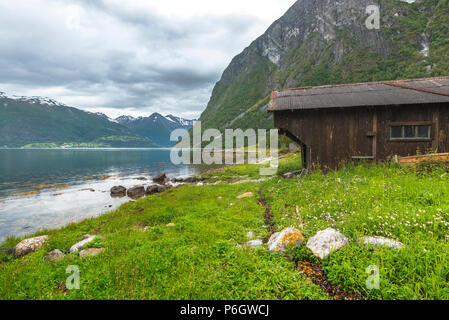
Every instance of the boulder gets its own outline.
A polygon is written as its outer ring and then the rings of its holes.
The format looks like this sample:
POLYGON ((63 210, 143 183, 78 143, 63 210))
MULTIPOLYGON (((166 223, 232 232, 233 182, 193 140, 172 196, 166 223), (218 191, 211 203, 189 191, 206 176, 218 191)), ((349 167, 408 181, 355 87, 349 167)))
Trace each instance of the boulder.
POLYGON ((115 186, 111 188, 110 192, 112 197, 125 197, 127 189, 125 187, 121 186, 115 186))
POLYGON ((252 192, 249 192, 245 193, 241 195, 238 196, 237 199, 241 199, 246 198, 253 197, 253 193, 252 192))
POLYGON ((93 241, 96 237, 97 236, 90 236, 87 238, 85 238, 81 241, 75 244, 71 247, 69 251, 72 253, 73 252, 78 252, 84 248, 87 244, 93 241))
POLYGON ((349 243, 348 238, 338 231, 329 227, 328 229, 319 232, 313 237, 308 240, 307 245, 307 249, 308 247, 317 258, 323 259, 328 256, 332 253, 337 251, 341 248, 349 243))
POLYGON ((170 188, 172 187, 168 185, 153 185, 148 187, 147 187, 146 191, 146 195, 151 195, 161 193, 165 191, 170 188))
POLYGON ((359 241, 361 244, 368 245, 376 247, 380 246, 384 246, 398 250, 402 249, 404 246, 402 243, 388 238, 386 238, 379 236, 366 236, 361 238, 360 237, 359 241))
POLYGON ((23 240, 17 244, 15 248, 14 249, 14 253, 16 258, 22 257, 29 253, 33 252, 41 248, 42 248, 43 244, 48 240, 48 235, 43 235, 45 236, 36 237, 23 240))
POLYGON ((128 197, 132 198, 133 199, 137 199, 145 196, 145 188, 142 186, 136 186, 129 189, 128 189, 127 193, 128 197))
POLYGON ((88 257, 95 256, 101 253, 107 249, 104 248, 88 248, 90 249, 86 249, 79 252, 79 256, 82 257, 88 257))
POLYGON ((153 178, 153 182, 157 183, 162 185, 169 181, 169 180, 166 175, 167 174, 164 173, 160 174, 153 178))
POLYGON ((283 252, 288 248, 293 246, 300 245, 304 242, 305 239, 302 233, 298 229, 291 227, 286 228, 280 232, 274 233, 270 238, 268 244, 270 251, 275 252, 283 252))
POLYGON ((44 261, 47 262, 52 262, 62 260, 65 256, 65 254, 61 251, 57 249, 47 253, 48 254, 44 257, 44 261))

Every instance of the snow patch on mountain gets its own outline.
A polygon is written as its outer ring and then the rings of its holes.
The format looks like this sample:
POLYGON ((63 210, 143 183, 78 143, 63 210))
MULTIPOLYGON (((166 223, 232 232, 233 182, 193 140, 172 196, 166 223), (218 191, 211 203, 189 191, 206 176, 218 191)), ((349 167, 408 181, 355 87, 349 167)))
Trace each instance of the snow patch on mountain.
POLYGON ((21 102, 25 102, 30 104, 39 105, 43 105, 61 107, 68 107, 68 106, 53 99, 47 97, 37 96, 23 96, 9 95, 4 92, 0 92, 0 98, 7 99, 15 100, 21 102))
POLYGON ((179 124, 183 126, 193 126, 196 120, 190 120, 179 117, 174 116, 170 114, 170 115, 165 116, 166 119, 172 122, 179 124))

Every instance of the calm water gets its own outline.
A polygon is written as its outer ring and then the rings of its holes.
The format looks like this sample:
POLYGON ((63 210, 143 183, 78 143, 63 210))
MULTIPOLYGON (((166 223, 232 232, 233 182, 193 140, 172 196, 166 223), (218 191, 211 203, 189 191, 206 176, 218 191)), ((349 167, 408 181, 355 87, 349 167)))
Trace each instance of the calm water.
POLYGON ((44 228, 55 228, 90 217, 96 216, 109 211, 130 200, 129 198, 111 198, 109 191, 112 186, 122 185, 128 188, 137 185, 152 185, 151 177, 164 171, 170 177, 185 177, 198 173, 207 168, 195 167, 183 165, 175 166, 170 161, 170 149, 164 149, 31 149, 0 149, 0 243, 7 235, 20 236, 34 232, 44 228), (138 180, 142 177, 146 177, 146 181, 138 180))

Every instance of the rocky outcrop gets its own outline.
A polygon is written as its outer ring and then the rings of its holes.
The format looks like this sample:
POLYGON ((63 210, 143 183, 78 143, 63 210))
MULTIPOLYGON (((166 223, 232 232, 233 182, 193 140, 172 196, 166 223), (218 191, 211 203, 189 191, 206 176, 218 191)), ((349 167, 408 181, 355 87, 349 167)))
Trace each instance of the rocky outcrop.
POLYGON ((385 246, 393 249, 398 250, 402 249, 404 246, 402 243, 391 239, 379 236, 366 236, 359 239, 359 242, 364 245, 375 246, 373 247, 385 246))
POLYGON ((126 195, 127 189, 125 187, 121 186, 115 186, 110 189, 111 198, 112 197, 125 197, 126 195))
POLYGON ((128 197, 132 198, 133 199, 137 199, 141 198, 145 196, 145 190, 144 186, 136 186, 129 189, 128 189, 127 193, 128 197))
POLYGON ((338 250, 349 243, 349 239, 344 236, 343 234, 336 230, 331 228, 327 229, 319 232, 313 237, 308 240, 307 245, 307 249, 308 247, 317 258, 323 259, 328 256, 332 253, 338 250))
POLYGON ((284 252, 287 248, 302 244, 305 239, 302 233, 298 229, 291 227, 286 228, 280 232, 274 233, 270 238, 268 242, 269 250, 273 252, 284 252))
POLYGON ((44 257, 44 261, 47 262, 53 262, 61 260, 65 257, 65 254, 61 251, 57 249, 47 253, 48 254, 44 257))
POLYGON ((45 236, 41 236, 27 239, 23 240, 17 244, 14 250, 15 257, 19 258, 24 256, 30 253, 40 249, 48 239, 48 235, 43 235, 45 236))

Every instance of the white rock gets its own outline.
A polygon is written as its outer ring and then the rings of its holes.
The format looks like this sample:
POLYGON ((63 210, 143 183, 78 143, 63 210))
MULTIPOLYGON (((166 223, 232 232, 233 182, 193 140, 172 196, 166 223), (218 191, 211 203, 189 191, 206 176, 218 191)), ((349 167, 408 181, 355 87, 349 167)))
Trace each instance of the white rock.
POLYGON ((297 245, 301 245, 304 241, 304 236, 298 229, 291 227, 288 228, 286 228, 280 232, 274 233, 270 238, 268 243, 270 251, 275 252, 283 252, 289 247, 297 245))
POLYGON ((348 238, 338 231, 329 227, 328 229, 319 232, 313 237, 308 240, 307 245, 307 249, 308 247, 317 258, 323 259, 332 253, 338 250, 349 243, 348 238))
POLYGON ((16 257, 22 257, 29 253, 33 252, 41 248, 42 248, 43 244, 48 240, 48 235, 43 235, 45 236, 36 237, 23 240, 19 243, 16 246, 14 250, 15 256, 16 257))
POLYGON ((367 236, 360 238, 359 241, 361 244, 370 245, 375 247, 380 246, 384 246, 398 250, 402 249, 404 246, 402 243, 391 239, 379 236, 367 236))
POLYGON ((253 238, 254 237, 254 233, 252 232, 248 232, 246 236, 248 237, 246 238, 253 238))
POLYGON ((241 248, 245 246, 246 247, 255 248, 259 247, 263 245, 263 240, 251 240, 242 245, 237 243, 236 248, 241 248))
POLYGON ((71 247, 69 251, 72 253, 73 252, 78 252, 84 248, 87 244, 93 241, 96 237, 97 236, 91 236, 75 244, 71 247))
POLYGON ((248 241, 245 245, 252 248, 255 248, 263 245, 263 240, 251 240, 253 241, 248 241))

